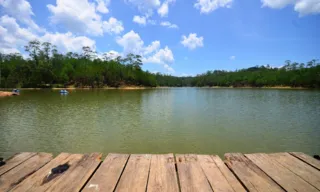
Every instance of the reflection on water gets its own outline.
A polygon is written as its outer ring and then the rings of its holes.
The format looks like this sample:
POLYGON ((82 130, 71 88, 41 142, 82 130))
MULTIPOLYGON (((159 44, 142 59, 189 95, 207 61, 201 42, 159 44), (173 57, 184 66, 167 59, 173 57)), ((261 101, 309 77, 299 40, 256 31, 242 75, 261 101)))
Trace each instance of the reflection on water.
POLYGON ((227 152, 259 152, 300 151, 311 154, 320 152, 320 92, 305 90, 272 90, 250 89, 212 89, 190 88, 173 88, 171 89, 130 90, 79 90, 73 91, 68 95, 60 95, 58 91, 22 91, 21 97, 0 98, 0 156, 6 157, 20 151, 38 151, 51 152, 55 154, 62 152, 83 153, 87 152, 148 153, 201 153, 222 155, 227 152))

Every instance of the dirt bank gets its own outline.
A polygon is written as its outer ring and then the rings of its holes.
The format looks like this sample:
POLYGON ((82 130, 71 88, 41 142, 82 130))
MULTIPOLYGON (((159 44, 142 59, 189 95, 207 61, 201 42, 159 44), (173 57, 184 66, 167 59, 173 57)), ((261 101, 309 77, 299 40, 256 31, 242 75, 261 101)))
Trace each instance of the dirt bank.
POLYGON ((13 95, 12 92, 10 92, 0 91, 0 97, 12 96, 13 95))
POLYGON ((135 86, 124 86, 116 87, 112 87, 104 86, 106 87, 98 88, 84 87, 80 88, 76 87, 58 88, 51 88, 54 90, 60 90, 64 89, 69 90, 78 90, 93 89, 114 89, 129 90, 147 89, 154 88, 152 87, 135 86))

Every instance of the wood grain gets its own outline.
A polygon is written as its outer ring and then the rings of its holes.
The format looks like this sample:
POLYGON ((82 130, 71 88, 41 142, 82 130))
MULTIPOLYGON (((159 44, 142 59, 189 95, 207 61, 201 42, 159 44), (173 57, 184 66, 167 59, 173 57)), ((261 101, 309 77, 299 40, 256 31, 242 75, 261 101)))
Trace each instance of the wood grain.
POLYGON ((290 154, 310 165, 316 168, 316 169, 320 170, 320 161, 310 156, 300 152, 290 152, 290 154))
POLYGON ((285 167, 294 173, 299 176, 307 182, 315 187, 319 190, 320 190, 320 171, 319 171, 313 167, 287 153, 276 153, 272 154, 269 154, 269 157, 278 162, 283 166, 285 167))
POLYGON ((234 192, 233 188, 231 187, 229 183, 219 169, 213 160, 210 155, 197 155, 198 161, 201 166, 203 171, 205 174, 207 178, 207 179, 211 185, 213 191, 218 192, 234 192))
POLYGON ((108 192, 113 192, 121 175, 122 171, 123 171, 129 157, 129 155, 127 154, 108 154, 108 155, 90 180, 82 191, 85 192, 101 192, 99 191, 108 192))
POLYGON ((269 191, 272 192, 285 191, 276 183, 258 167, 251 161, 244 156, 243 154, 237 153, 228 153, 226 154, 225 154, 227 166, 234 172, 249 191, 260 192, 265 192, 269 191))
POLYGON ((92 154, 87 154, 83 155, 81 159, 70 166, 69 170, 65 172, 66 173, 62 176, 48 188, 48 191, 55 192, 63 192, 61 191, 70 192, 76 192, 80 191, 99 165, 101 162, 101 158, 102 154, 100 153, 90 153, 92 154))
POLYGON ((109 154, 101 165, 101 154, 97 153, 87 154, 76 154, 62 153, 52 160, 52 154, 42 153, 20 153, 7 160, 5 165, 0 168, 0 191, 37 192, 47 191, 96 192, 104 191, 108 192, 115 191, 125 191, 174 192, 178 191, 185 192, 210 192, 214 191, 227 192, 237 192, 252 191, 257 192, 304 191, 313 192, 320 191, 320 179, 319 162, 306 154, 300 153, 281 153, 265 154, 261 153, 244 155, 240 153, 233 153, 225 154, 226 159, 225 164, 217 155, 197 155, 191 154, 181 155, 165 154, 160 155, 138 154, 131 155, 125 154, 109 154), (56 174, 52 177, 48 177, 51 169, 66 163, 70 165, 69 169, 62 173, 56 174))
POLYGON ((198 161, 198 160, 197 156, 192 154, 186 155, 181 155, 177 154, 176 157, 179 179, 181 192, 209 192, 213 191, 207 179, 205 174, 202 169, 198 161))
POLYGON ((219 156, 215 155, 211 155, 211 157, 217 166, 220 170, 221 172, 227 180, 230 185, 233 189, 234 191, 239 192, 244 192, 246 191, 243 186, 242 186, 240 182, 220 158, 219 156))
POLYGON ((287 191, 295 191, 293 192, 299 191, 304 192, 302 191, 314 192, 318 191, 318 190, 305 181, 282 165, 278 162, 273 159, 268 155, 266 154, 259 153, 255 154, 246 154, 246 156, 275 181, 283 188, 287 191))
POLYGON ((117 186, 115 191, 120 192, 125 192, 129 191, 138 192, 145 192, 146 190, 148 179, 150 164, 151 159, 151 155, 147 154, 143 154, 139 155, 134 154, 130 156, 130 157, 123 173, 117 186))
POLYGON ((60 174, 49 181, 45 182, 44 181, 47 177, 52 168, 57 167, 55 166, 61 165, 68 162, 68 165, 69 163, 71 168, 75 163, 81 159, 83 155, 79 154, 74 154, 72 155, 68 153, 62 153, 48 163, 43 167, 33 174, 31 175, 16 186, 11 190, 13 191, 17 191, 26 192, 31 191, 29 192, 41 191, 45 191, 55 182, 60 178, 64 176, 67 171, 61 174, 60 174))
POLYGON ((33 156, 37 154, 35 153, 25 152, 23 153, 19 153, 11 157, 5 161, 6 164, 0 167, 0 176, 2 175, 11 169, 17 166, 23 162, 27 160, 33 156))
POLYGON ((1 176, 0 177, 0 191, 8 191, 28 176, 30 175, 39 169, 44 165, 49 162, 52 158, 52 154, 44 153, 38 153, 22 163, 7 172, 1 176))
POLYGON ((173 154, 165 154, 163 155, 152 155, 150 169, 147 191, 150 192, 178 192, 179 190, 176 172, 175 167, 175 162, 173 154))

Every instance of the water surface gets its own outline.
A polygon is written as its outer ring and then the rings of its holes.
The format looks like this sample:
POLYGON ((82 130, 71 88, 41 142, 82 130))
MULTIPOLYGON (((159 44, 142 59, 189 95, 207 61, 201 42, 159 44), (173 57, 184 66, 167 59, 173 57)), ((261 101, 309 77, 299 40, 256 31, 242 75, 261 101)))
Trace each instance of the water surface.
POLYGON ((93 152, 142 153, 198 153, 222 155, 227 152, 241 152, 245 153, 260 152, 300 151, 310 154, 320 153, 320 91, 302 90, 229 89, 183 88, 170 88, 168 89, 126 90, 80 90, 72 91, 68 96, 61 96, 58 91, 45 90, 37 91, 22 91, 21 96, 15 97, 0 98, 0 156, 8 157, 16 152, 27 151, 42 151, 56 154, 60 152, 83 153, 93 152))

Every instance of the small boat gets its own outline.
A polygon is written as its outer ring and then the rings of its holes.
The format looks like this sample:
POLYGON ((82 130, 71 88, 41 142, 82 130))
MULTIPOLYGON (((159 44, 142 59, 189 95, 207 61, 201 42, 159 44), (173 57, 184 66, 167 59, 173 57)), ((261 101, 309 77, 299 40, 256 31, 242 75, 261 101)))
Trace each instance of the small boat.
POLYGON ((17 89, 13 89, 12 91, 12 95, 20 95, 20 90, 17 89))
POLYGON ((67 90, 63 89, 64 90, 60 90, 60 94, 68 94, 69 92, 67 90))

